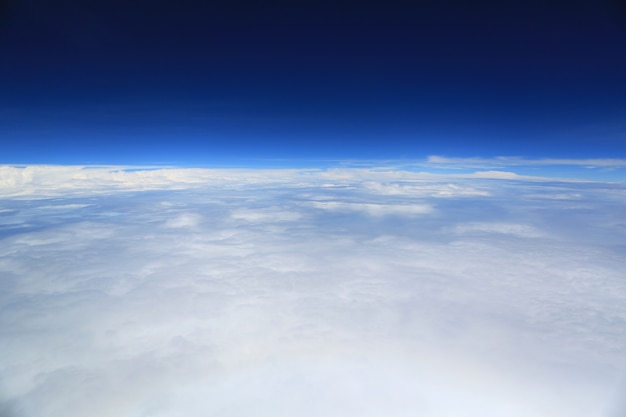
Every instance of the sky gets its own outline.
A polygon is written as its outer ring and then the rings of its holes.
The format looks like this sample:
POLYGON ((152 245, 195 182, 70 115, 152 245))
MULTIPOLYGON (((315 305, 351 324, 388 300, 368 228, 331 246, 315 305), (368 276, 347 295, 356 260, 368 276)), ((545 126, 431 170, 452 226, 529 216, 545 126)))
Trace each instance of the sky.
POLYGON ((456 175, 362 168, 302 169, 245 169, 167 168, 143 170, 114 167, 41 166, 0 166, 0 414, 4 417, 178 417, 403 416, 440 417, 623 417, 626 409, 626 285, 624 278, 626 230, 624 183, 542 179, 490 171, 456 175))
POLYGON ((201 166, 276 166, 319 165, 326 161, 367 160, 424 160, 433 155, 455 158, 626 158, 626 11, 618 1, 453 1, 408 2, 396 1, 302 1, 296 2, 120 0, 8 0, 0 5, 0 164, 115 164, 201 166))
POLYGON ((626 8, 618 0, 376 1, 24 0, 0 1, 0 416, 5 417, 283 417, 404 417, 624 417, 626 409, 626 8))

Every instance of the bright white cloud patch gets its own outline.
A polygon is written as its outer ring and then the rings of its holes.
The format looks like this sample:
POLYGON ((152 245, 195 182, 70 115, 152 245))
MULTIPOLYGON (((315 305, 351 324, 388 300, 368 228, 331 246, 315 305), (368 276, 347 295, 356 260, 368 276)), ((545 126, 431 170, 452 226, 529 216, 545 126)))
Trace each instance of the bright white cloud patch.
POLYGON ((487 175, 483 178, 454 178, 395 171, 352 169, 320 171, 190 170, 127 171, 116 168, 83 169, 70 167, 3 168, 0 182, 0 415, 10 417, 341 416, 502 417, 622 417, 625 408, 626 352, 626 186, 619 184, 531 181, 507 175, 487 175))

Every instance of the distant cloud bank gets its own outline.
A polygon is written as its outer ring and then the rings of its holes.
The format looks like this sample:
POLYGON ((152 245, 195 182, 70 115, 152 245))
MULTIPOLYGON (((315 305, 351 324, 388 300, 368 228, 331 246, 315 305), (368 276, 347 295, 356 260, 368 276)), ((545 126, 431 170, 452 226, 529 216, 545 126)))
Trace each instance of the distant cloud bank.
POLYGON ((324 180, 336 183, 355 181, 369 182, 392 191, 388 183, 390 179, 397 180, 442 182, 448 178, 455 181, 464 178, 475 178, 535 181, 550 180, 549 176, 523 175, 502 168, 514 169, 521 166, 579 166, 593 168, 626 168, 626 160, 614 159, 542 159, 532 160, 514 157, 482 158, 450 158, 439 156, 429 156, 425 162, 413 165, 422 168, 421 172, 414 169, 394 168, 397 164, 389 162, 380 166, 360 167, 317 169, 224 169, 156 167, 96 166, 64 166, 60 165, 0 166, 0 197, 18 197, 64 195, 70 194, 74 195, 120 191, 135 191, 165 189, 180 189, 205 186, 212 183, 219 187, 257 184, 314 184, 322 186, 324 180), (473 173, 455 174, 440 174, 428 172, 428 168, 479 169, 473 173))
POLYGON ((622 168, 626 167, 626 159, 592 159, 564 159, 550 158, 530 159, 519 157, 506 157, 506 156, 491 158, 459 158, 439 156, 431 156, 427 158, 427 164, 469 167, 491 167, 514 166, 577 166, 591 168, 622 168))

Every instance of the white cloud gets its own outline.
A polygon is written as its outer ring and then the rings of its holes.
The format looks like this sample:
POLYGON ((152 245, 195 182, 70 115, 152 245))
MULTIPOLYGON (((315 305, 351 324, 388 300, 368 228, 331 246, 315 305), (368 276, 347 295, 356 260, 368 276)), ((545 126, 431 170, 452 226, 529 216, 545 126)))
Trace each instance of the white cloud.
POLYGON ((194 188, 212 184, 218 187, 226 187, 270 183, 274 184, 288 181, 292 186, 297 185, 291 176, 300 176, 307 177, 308 171, 282 170, 213 169, 156 168, 152 169, 125 167, 48 166, 35 166, 26 167, 0 166, 0 197, 23 198, 42 198, 60 196, 79 196, 124 191, 169 190, 194 188))
POLYGON ((421 181, 414 179, 413 181, 391 182, 384 182, 370 181, 363 184, 368 190, 381 194, 392 195, 419 196, 430 197, 450 197, 473 196, 488 196, 489 192, 483 189, 467 184, 449 183, 438 183, 430 184, 421 179, 421 181))
POLYGON ((279 208, 269 207, 271 208, 255 209, 238 208, 231 213, 231 219, 238 221, 242 220, 246 222, 280 222, 287 221, 287 222, 299 220, 302 216, 298 213, 293 211, 284 211, 279 208))
POLYGON ((345 212, 362 212, 372 216, 399 215, 419 215, 432 213, 434 211, 432 205, 420 204, 401 204, 357 203, 330 201, 315 201, 310 204, 316 208, 325 210, 345 212))
POLYGON ((512 172, 500 171, 481 171, 473 173, 473 176, 477 178, 484 178, 505 179, 519 179, 522 177, 517 174, 512 172))
MULTIPOLYGON (((470 174, 443 175, 424 172, 403 171, 391 168, 338 168, 322 170, 316 169, 288 169, 264 170, 242 169, 152 168, 65 166, 28 166, 24 167, 0 166, 0 198, 31 199, 81 197, 123 192, 134 192, 156 190, 178 190, 201 189, 210 185, 220 189, 240 189, 252 187, 277 187, 282 184, 292 189, 304 189, 311 186, 317 189, 346 189, 363 188, 383 194, 447 197, 489 195, 484 185, 461 180, 484 179, 530 180, 545 181, 551 178, 522 175, 507 171, 492 170, 480 171, 470 174)), ((497 164, 500 159, 488 160, 431 157, 426 166, 450 165, 457 168, 478 167, 501 167, 507 164, 497 164)), ((524 165, 527 161, 511 158, 511 166, 524 165)))
POLYGON ((466 223, 457 225, 452 229, 455 233, 459 234, 490 233, 505 234, 527 238, 535 238, 545 236, 543 232, 532 226, 524 224, 489 222, 479 222, 477 223, 466 223))
POLYGON ((196 214, 190 213, 181 213, 175 217, 167 220, 164 227, 171 228, 192 228, 197 226, 201 220, 201 217, 196 214))
POLYGON ((530 159, 512 156, 503 156, 492 158, 461 158, 438 156, 429 156, 427 159, 427 164, 454 167, 466 167, 475 168, 517 166, 578 166, 592 168, 621 168, 626 167, 626 159, 595 158, 568 159, 548 158, 530 159))
POLYGON ((59 205, 46 205, 40 206, 37 208, 44 210, 48 209, 57 210, 69 210, 80 209, 91 206, 91 204, 61 204, 59 205))
POLYGON ((401 416, 618 417, 626 367, 626 289, 623 278, 625 229, 623 213, 626 187, 620 184, 506 181, 496 178, 460 178, 366 169, 329 171, 182 170, 128 171, 117 181, 118 169, 50 168, 29 169, 21 174, 22 190, 14 179, 4 179, 0 209, 0 414, 7 417, 158 416, 401 416))
POLYGON ((540 199, 557 200, 579 200, 583 198, 583 195, 579 193, 552 193, 548 194, 526 194, 525 197, 528 198, 540 199))

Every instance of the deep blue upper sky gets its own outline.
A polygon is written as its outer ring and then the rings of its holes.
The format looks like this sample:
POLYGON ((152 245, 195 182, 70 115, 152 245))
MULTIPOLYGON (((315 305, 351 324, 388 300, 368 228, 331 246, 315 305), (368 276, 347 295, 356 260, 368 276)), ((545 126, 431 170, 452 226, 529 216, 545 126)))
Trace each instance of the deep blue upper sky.
POLYGON ((529 157, 626 157, 626 12, 619 4, 601 0, 459 1, 311 1, 73 0, 18 0, 2 3, 0 22, 0 163, 147 163, 214 164, 251 159, 423 158, 428 155, 471 156, 519 155, 529 157))

